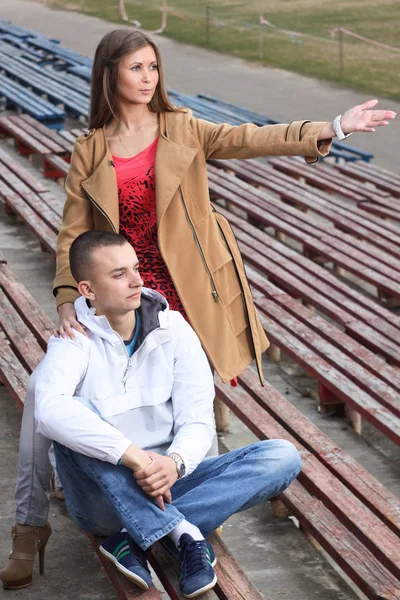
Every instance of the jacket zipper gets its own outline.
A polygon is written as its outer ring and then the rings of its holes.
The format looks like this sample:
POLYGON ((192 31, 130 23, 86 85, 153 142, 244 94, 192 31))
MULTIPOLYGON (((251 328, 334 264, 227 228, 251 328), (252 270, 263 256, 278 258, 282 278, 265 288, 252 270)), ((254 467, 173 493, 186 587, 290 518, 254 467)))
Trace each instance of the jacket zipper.
POLYGON ((128 360, 127 366, 124 373, 122 380, 123 386, 124 384, 125 391, 126 393, 126 385, 129 373, 132 363, 132 359, 131 356, 128 360))
POLYGON ((199 252, 203 262, 203 264, 210 280, 212 289, 212 294, 216 303, 217 301, 218 303, 219 297, 212 274, 208 266, 202 249, 196 232, 193 224, 188 213, 183 194, 182 190, 179 184, 179 191, 183 207, 185 212, 186 218, 190 226, 199 252))
POLYGON ((117 233, 116 229, 112 222, 106 213, 99 205, 94 199, 81 184, 80 186, 81 188, 89 199, 95 206, 99 211, 107 220, 112 228, 113 231, 117 233))

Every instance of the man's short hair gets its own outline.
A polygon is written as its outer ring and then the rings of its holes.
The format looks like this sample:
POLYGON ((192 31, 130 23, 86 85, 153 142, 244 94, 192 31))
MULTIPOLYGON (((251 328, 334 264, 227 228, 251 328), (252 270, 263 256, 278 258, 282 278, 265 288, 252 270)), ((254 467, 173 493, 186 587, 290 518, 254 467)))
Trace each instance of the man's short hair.
POLYGON ((71 245, 69 252, 70 269, 73 276, 77 283, 90 278, 92 252, 98 248, 110 246, 121 246, 129 242, 124 237, 117 233, 100 230, 90 230, 79 235, 71 245))

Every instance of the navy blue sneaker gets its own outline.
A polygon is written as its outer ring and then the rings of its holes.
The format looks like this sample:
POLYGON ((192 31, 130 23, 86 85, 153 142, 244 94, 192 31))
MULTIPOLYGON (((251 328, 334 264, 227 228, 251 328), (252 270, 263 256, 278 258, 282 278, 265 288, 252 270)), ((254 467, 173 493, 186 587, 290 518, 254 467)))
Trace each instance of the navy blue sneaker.
POLYGON ((130 535, 126 532, 119 532, 107 538, 99 547, 100 552, 111 562, 115 565, 118 570, 142 589, 146 590, 153 585, 145 553, 132 539, 130 535))
MULTIPOLYGON (((180 552, 172 541, 168 536, 166 536, 158 540, 165 548, 175 559, 180 560, 180 552)), ((210 542, 207 541, 207 549, 212 566, 213 567, 216 565, 217 561, 214 550, 210 542)))
POLYGON ((194 598, 213 588, 218 581, 213 569, 213 564, 211 553, 209 548, 210 544, 205 540, 199 541, 195 541, 190 535, 185 533, 179 539, 180 549, 181 573, 180 580, 180 588, 184 596, 188 598, 194 598))

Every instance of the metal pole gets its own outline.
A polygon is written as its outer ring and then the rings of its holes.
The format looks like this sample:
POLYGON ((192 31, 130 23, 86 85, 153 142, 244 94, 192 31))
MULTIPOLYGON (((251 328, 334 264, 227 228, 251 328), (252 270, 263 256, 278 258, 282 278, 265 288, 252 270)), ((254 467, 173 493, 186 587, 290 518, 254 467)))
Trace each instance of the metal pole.
POLYGON ((260 17, 259 26, 259 31, 258 50, 258 55, 260 60, 262 60, 264 55, 263 48, 263 28, 261 20, 261 18, 260 17))
POLYGON ((343 33, 343 29, 341 26, 338 31, 339 35, 339 76, 341 81, 343 79, 344 59, 344 52, 343 33))
POLYGON ((209 6, 206 6, 205 25, 205 31, 206 43, 209 44, 210 42, 210 24, 211 10, 209 6))

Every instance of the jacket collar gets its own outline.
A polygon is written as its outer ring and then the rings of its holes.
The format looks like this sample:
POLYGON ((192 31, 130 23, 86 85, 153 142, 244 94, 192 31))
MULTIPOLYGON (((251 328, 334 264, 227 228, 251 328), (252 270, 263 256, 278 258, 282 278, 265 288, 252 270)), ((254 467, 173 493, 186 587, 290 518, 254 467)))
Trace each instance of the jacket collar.
MULTIPOLYGON (((169 313, 168 304, 166 300, 162 295, 155 291, 147 288, 142 288, 142 299, 140 308, 141 318, 141 331, 140 331, 137 345, 140 346, 148 335, 157 329, 169 329, 169 313)), ((118 335, 112 328, 106 316, 96 316, 96 309, 89 306, 85 298, 81 296, 74 303, 78 321, 91 333, 114 344, 116 340, 121 341, 118 335)))
MULTIPOLYGON (((174 142, 174 123, 170 117, 173 113, 160 113, 160 137, 157 149, 155 167, 157 224, 160 225, 163 216, 172 198, 199 150, 195 147, 188 147, 174 142)), ((105 125, 95 132, 101 146, 103 158, 91 176, 82 182, 81 186, 111 223, 115 231, 119 232, 119 219, 118 190, 115 170, 105 131, 105 125)))

